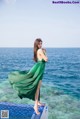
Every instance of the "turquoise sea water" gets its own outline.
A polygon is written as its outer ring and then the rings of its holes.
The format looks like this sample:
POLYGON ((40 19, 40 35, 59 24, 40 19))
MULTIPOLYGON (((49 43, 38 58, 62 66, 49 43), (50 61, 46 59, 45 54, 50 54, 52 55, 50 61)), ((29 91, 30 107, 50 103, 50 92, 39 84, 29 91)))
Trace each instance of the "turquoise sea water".
MULTIPOLYGON (((42 82, 41 91, 41 101, 46 103, 48 105, 49 111, 49 119, 80 119, 80 48, 47 48, 47 55, 49 60, 48 61, 46 64, 46 66, 42 82)), ((29 69, 36 63, 32 60, 33 56, 33 49, 31 48, 0 48, 0 101, 14 102, 19 103, 31 103, 35 104, 34 103, 33 101, 26 98, 22 99, 23 100, 19 99, 15 92, 11 87, 7 79, 8 73, 14 70, 24 70, 29 69)))

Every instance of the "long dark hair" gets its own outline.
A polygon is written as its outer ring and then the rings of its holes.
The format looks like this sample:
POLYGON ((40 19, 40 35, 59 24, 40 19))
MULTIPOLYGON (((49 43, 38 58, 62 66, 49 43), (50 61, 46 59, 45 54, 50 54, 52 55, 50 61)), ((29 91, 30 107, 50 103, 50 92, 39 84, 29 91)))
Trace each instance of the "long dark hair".
POLYGON ((34 58, 33 59, 36 63, 37 61, 37 50, 39 49, 38 46, 41 41, 42 43, 42 39, 41 38, 37 38, 34 42, 34 58))

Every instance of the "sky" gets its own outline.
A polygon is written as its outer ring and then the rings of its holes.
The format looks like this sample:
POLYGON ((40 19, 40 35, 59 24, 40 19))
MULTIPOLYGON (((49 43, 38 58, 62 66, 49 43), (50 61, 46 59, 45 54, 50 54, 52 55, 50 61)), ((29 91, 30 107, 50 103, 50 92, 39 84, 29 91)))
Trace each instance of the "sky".
POLYGON ((43 47, 80 47, 80 4, 54 4, 53 5, 52 0, 0 0, 0 47, 33 47, 34 42, 36 38, 41 38, 43 41, 43 47))

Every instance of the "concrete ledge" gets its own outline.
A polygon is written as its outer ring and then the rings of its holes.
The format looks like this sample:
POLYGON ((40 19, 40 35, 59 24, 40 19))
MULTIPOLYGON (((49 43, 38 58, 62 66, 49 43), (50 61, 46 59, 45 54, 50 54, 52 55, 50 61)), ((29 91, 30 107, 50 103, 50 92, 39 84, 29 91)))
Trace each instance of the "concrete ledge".
POLYGON ((34 105, 24 104, 19 104, 7 102, 0 102, 0 119, 48 119, 48 110, 47 106, 39 106, 38 110, 40 111, 40 115, 36 115, 36 114, 33 108, 34 105), (8 111, 9 111, 9 117, 5 118, 3 118, 1 117, 3 110, 8 111))

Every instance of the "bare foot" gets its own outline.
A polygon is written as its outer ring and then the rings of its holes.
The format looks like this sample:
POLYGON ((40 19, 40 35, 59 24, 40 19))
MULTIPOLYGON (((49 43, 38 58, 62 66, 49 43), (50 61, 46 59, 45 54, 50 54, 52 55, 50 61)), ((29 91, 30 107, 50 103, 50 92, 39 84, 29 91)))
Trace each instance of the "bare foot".
POLYGON ((40 113, 38 110, 38 107, 36 106, 34 106, 34 109, 37 115, 41 114, 40 113))
POLYGON ((45 104, 38 101, 38 105, 41 106, 45 106, 45 104))

